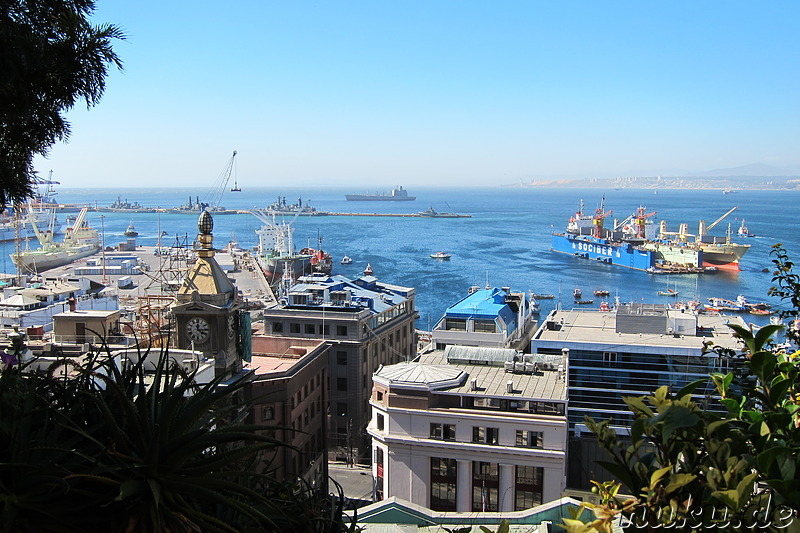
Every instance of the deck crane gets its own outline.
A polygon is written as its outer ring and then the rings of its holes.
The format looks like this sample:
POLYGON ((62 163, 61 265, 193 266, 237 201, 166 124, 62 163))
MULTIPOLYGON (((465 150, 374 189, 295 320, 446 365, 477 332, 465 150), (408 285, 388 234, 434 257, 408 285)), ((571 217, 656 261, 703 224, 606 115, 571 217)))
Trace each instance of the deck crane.
POLYGON ((238 152, 234 150, 231 157, 228 161, 225 167, 204 199, 205 209, 212 212, 225 209, 220 206, 221 199, 226 189, 231 176, 235 171, 235 158, 238 152))
POLYGON ((739 207, 735 206, 724 214, 708 226, 705 225, 705 221, 701 220, 699 223, 698 235, 698 239, 707 234, 707 232, 714 228, 715 226, 729 215, 739 207))

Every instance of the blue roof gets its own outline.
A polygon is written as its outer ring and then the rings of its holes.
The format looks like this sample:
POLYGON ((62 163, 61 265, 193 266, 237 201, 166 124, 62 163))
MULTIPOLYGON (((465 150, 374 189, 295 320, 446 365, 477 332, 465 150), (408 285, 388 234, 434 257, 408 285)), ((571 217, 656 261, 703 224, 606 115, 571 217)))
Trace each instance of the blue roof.
POLYGON ((492 320, 501 315, 508 322, 513 320, 515 315, 505 301, 506 292, 501 289, 495 288, 478 290, 474 292, 448 308, 445 312, 445 316, 451 318, 475 318, 492 320))

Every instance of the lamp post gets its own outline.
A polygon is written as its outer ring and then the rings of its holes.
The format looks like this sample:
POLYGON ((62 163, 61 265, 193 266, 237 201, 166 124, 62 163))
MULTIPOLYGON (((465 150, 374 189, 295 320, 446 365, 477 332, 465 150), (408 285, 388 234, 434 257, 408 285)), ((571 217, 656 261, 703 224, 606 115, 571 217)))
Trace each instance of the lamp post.
POLYGON ((104 236, 105 238, 104 229, 104 220, 105 216, 100 214, 101 224, 101 235, 102 257, 102 281, 105 286, 107 283, 106 270, 105 253, 105 249, 104 236))

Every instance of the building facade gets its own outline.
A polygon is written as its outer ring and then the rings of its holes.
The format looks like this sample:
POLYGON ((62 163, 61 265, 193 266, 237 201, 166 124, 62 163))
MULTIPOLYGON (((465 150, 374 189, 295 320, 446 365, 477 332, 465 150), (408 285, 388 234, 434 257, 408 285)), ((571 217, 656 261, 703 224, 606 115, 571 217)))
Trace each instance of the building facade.
POLYGON ((376 500, 396 497, 439 511, 468 512, 493 512, 523 510, 560 497, 565 484, 566 434, 566 372, 559 359, 526 366, 523 355, 514 350, 450 346, 445 350, 423 355, 418 362, 402 363, 383 367, 375 374, 372 399, 373 417, 368 430, 373 440, 373 474, 376 500))
POLYGON ((365 430, 370 417, 369 399, 372 386, 371 376, 381 366, 409 360, 416 355, 414 289, 382 283, 372 276, 366 276, 353 280, 337 275, 316 274, 300 277, 283 298, 279 306, 263 310, 264 331, 266 335, 326 340, 331 346, 328 357, 329 406, 327 410, 329 451, 331 459, 351 461, 369 458, 369 440, 365 430))
POLYGON ((328 478, 326 444, 327 372, 329 343, 317 340, 254 335, 252 339, 252 358, 250 365, 254 373, 250 390, 253 402, 250 422, 273 427, 267 430, 274 438, 289 445, 277 448, 274 453, 264 457, 263 461, 279 480, 291 480, 302 478, 310 486, 327 493, 328 478))
MULTIPOLYGON (((596 460, 609 460, 604 452, 598 448, 592 434, 586 428, 584 417, 588 416, 598 421, 610 419, 619 434, 627 435, 633 417, 622 398, 648 396, 661 386, 668 386, 674 393, 692 381, 707 378, 711 372, 729 372, 731 361, 705 349, 707 343, 733 349, 740 347, 740 341, 734 337, 728 323, 745 324, 741 317, 701 315, 654 304, 619 305, 616 310, 556 310, 550 313, 537 331, 531 343, 532 351, 543 354, 558 354, 567 351, 569 371, 568 387, 569 452, 568 487, 581 490, 589 489, 589 480, 611 479, 606 472, 596 465, 596 460)), ((703 402, 715 393, 713 385, 696 391, 695 400, 703 402)))

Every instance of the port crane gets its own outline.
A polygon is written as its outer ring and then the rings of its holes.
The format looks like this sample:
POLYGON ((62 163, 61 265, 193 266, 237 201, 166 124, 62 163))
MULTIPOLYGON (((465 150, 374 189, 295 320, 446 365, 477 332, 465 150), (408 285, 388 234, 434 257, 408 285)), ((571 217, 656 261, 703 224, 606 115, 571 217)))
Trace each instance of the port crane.
POLYGON ((204 203, 207 209, 212 212, 223 209, 220 206, 221 199, 228 185, 231 175, 235 173, 235 159, 238 152, 234 150, 231 157, 228 161, 225 167, 216 180, 207 195, 204 199, 204 203))

